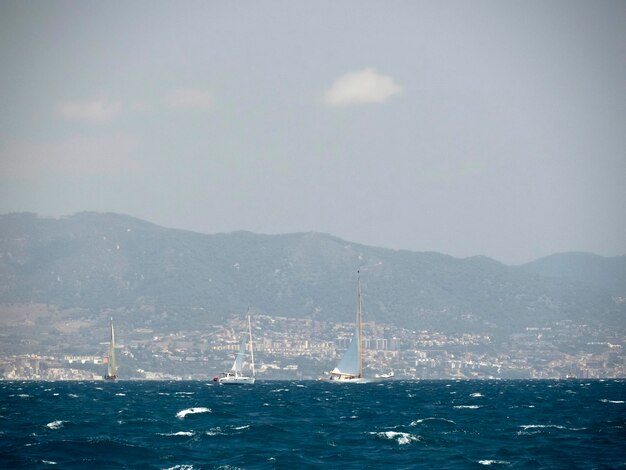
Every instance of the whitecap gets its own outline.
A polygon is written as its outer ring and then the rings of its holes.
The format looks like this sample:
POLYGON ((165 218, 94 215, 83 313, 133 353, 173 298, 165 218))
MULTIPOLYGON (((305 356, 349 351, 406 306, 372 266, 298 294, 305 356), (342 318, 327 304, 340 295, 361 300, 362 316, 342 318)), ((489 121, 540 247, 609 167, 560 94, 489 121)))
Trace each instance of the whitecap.
POLYGON ((400 445, 404 445, 419 441, 420 439, 419 437, 405 432, 389 431, 385 431, 383 432, 371 432, 369 433, 384 439, 390 440, 394 440, 400 445))
POLYGON ((479 464, 486 465, 510 465, 510 462, 501 460, 481 460, 480 459, 479 464))
POLYGON ((470 393, 470 397, 474 397, 475 398, 479 397, 483 397, 484 395, 478 392, 476 392, 471 394, 470 393))
POLYGON ((43 460, 42 458, 42 463, 48 465, 57 465, 57 462, 53 461, 43 460))
POLYGON ((158 433, 158 435, 165 436, 187 436, 189 437, 194 435, 195 433, 192 431, 178 431, 180 432, 170 433, 158 433))
POLYGON ((182 419, 189 414, 208 413, 212 412, 209 408, 201 407, 192 407, 194 408, 189 408, 181 411, 176 414, 176 417, 182 419))
POLYGON ((581 431, 587 428, 569 428, 565 426, 560 425, 546 424, 548 425, 540 424, 531 424, 529 425, 521 425, 522 431, 518 431, 517 435, 528 435, 535 434, 543 432, 543 430, 548 429, 555 429, 573 431, 581 431))
POLYGON ((122 393, 117 393, 114 395, 119 396, 126 396, 126 394, 122 393))
POLYGON ((179 465, 177 465, 163 469, 164 470, 193 470, 193 465, 183 464, 179 465))
POLYGON ((479 405, 457 405, 452 408, 457 409, 477 409, 482 407, 479 405))
POLYGON ((51 429, 55 430, 58 429, 63 426, 64 421, 58 420, 54 420, 56 421, 51 422, 45 425, 50 429, 51 429))
POLYGON ((599 401, 605 403, 619 404, 623 404, 626 403, 622 400, 616 400, 602 399, 599 401))
POLYGON ((443 418, 433 417, 429 417, 427 418, 426 418, 415 420, 410 423, 410 426, 415 426, 419 424, 421 424, 428 421, 441 421, 452 424, 457 425, 454 421, 443 418))
POLYGON ((227 434, 225 433, 224 433, 220 427, 217 427, 209 429, 209 431, 206 431, 206 434, 210 436, 223 435, 227 434))
POLYGON ((554 425, 550 424, 546 425, 538 425, 535 424, 531 425, 521 425, 520 427, 524 429, 524 430, 529 429, 533 429, 537 428, 539 429, 548 428, 563 429, 576 430, 573 428, 568 428, 564 426, 560 425, 554 425))
POLYGON ((74 398, 78 398, 79 396, 77 394, 71 393, 67 395, 69 396, 68 397, 74 398))
POLYGON ((178 391, 174 393, 177 395, 192 395, 196 393, 194 392, 188 392, 178 391))

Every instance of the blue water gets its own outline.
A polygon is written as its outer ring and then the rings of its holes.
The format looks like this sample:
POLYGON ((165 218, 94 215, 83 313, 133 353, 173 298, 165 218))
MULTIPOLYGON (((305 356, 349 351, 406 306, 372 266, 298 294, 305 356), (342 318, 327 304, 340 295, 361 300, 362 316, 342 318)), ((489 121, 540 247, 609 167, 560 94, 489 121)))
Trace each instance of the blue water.
POLYGON ((311 382, 261 382, 249 387, 223 386, 200 382, 0 382, 0 468, 174 468, 178 469, 223 468, 449 468, 626 468, 626 380, 601 381, 394 381, 364 385, 311 382))

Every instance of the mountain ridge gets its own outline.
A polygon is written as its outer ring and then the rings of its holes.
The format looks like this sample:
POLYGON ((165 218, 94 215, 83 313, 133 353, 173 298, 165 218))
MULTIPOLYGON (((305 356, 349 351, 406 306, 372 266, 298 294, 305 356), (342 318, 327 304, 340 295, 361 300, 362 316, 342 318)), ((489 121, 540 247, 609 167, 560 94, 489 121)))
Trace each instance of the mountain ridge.
MULTIPOLYGON (((43 218, 31 213, 0 215, 0 303, 44 303, 66 308, 76 307, 93 309, 126 308, 130 313, 147 305, 170 311, 196 309, 210 319, 245 310, 249 305, 257 312, 284 316, 350 321, 354 313, 356 272, 361 268, 366 318, 412 328, 435 328, 458 331, 484 329, 502 330, 565 320, 623 325, 625 305, 614 299, 621 295, 626 298, 626 275, 607 286, 598 284, 606 275, 595 276, 589 281, 563 274, 564 268, 550 268, 550 262, 509 266, 485 256, 458 258, 435 252, 418 252, 367 246, 317 232, 271 235, 242 231, 214 235, 162 227, 124 214, 83 212, 59 219, 43 218)), ((618 274, 626 263, 626 257, 617 257, 618 274)))

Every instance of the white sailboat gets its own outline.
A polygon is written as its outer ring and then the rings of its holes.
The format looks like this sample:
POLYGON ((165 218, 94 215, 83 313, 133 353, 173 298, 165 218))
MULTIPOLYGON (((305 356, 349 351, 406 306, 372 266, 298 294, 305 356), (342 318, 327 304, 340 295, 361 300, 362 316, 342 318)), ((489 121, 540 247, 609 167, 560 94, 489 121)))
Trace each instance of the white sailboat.
POLYGON ((109 351, 107 365, 107 371, 104 377, 105 380, 117 380, 117 370, 115 352, 115 334, 113 320, 111 317, 110 332, 109 351))
POLYGON ((222 373, 220 377, 216 377, 213 379, 221 384, 237 384, 241 385, 246 384, 255 384, 255 375, 254 358, 252 341, 250 315, 248 315, 248 335, 242 335, 240 346, 233 365, 230 370, 222 373), (250 358, 249 365, 251 375, 244 375, 245 358, 247 349, 249 349, 249 354, 250 358))
POLYGON ((357 314, 354 333, 351 341, 343 357, 337 366, 330 372, 328 377, 321 379, 343 383, 365 383, 370 381, 364 378, 362 372, 362 298, 360 278, 358 276, 358 301, 357 314))

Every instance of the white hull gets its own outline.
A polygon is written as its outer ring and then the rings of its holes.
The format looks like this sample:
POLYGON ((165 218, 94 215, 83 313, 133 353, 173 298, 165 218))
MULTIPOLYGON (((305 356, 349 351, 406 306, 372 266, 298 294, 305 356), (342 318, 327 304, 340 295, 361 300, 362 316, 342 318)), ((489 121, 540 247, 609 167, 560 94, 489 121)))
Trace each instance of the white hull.
POLYGON ((374 381, 366 378, 337 378, 323 377, 319 379, 321 381, 340 384, 361 384, 370 383, 374 381))
POLYGON ((240 377, 222 377, 218 379, 218 383, 222 384, 243 385, 249 384, 251 385, 255 383, 255 377, 238 376, 240 377))

